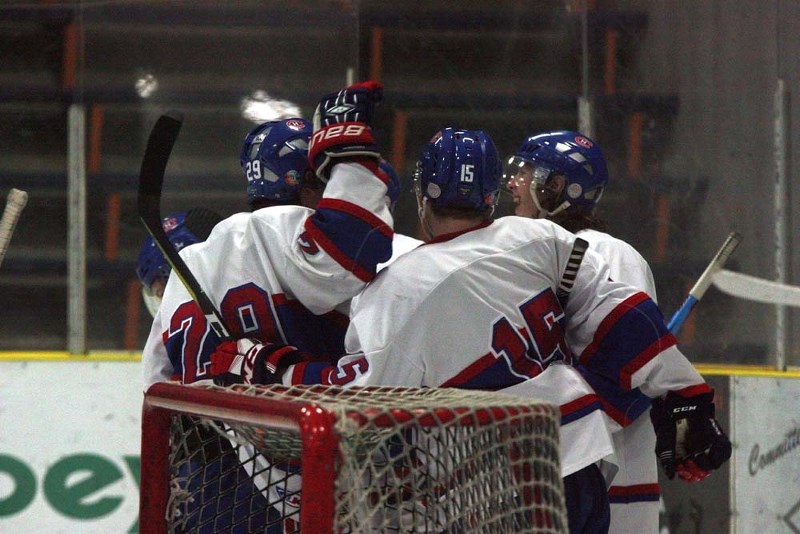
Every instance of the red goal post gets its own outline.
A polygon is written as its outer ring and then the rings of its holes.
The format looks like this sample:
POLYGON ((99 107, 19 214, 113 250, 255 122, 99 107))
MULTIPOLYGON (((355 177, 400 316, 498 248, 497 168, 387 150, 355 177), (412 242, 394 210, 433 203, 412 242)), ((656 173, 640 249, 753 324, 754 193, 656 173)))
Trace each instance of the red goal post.
POLYGON ((147 390, 143 406, 141 462, 140 532, 282 531, 287 532, 407 532, 411 531, 510 532, 564 532, 568 531, 559 457, 559 409, 548 403, 490 392, 439 388, 304 386, 218 386, 159 383, 147 390))

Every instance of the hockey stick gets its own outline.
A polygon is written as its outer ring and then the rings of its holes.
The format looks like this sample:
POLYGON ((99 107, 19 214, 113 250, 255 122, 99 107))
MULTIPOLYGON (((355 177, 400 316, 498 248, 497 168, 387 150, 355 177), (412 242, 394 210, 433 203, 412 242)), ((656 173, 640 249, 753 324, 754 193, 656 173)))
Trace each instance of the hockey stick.
POLYGON ((800 287, 776 282, 744 274, 722 269, 714 275, 713 284, 723 292, 733 296, 757 302, 796 307, 800 307, 800 287))
POLYGON ((589 246, 587 241, 578 237, 573 244, 573 247, 558 287, 556 293, 557 298, 563 310, 566 310, 567 301, 575 281, 577 273, 585 253, 589 246))
POLYGON ((726 239, 723 244, 699 278, 690 291, 689 294, 681 306, 672 317, 667 326, 673 334, 677 334, 682 325, 692 310, 702 297, 712 282, 715 274, 721 269, 741 241, 742 237, 738 232, 731 232, 726 239))
POLYGON ((162 225, 160 206, 165 169, 182 124, 183 119, 181 113, 171 112, 160 116, 150 133, 141 167, 138 194, 138 215, 172 268, 204 314, 209 325, 222 340, 230 339, 229 331, 224 325, 221 315, 169 240, 162 225))
POLYGON ((12 188, 7 196, 7 200, 2 219, 0 219, 0 263, 1 265, 6 253, 13 233, 22 211, 27 202, 28 196, 27 192, 12 188))

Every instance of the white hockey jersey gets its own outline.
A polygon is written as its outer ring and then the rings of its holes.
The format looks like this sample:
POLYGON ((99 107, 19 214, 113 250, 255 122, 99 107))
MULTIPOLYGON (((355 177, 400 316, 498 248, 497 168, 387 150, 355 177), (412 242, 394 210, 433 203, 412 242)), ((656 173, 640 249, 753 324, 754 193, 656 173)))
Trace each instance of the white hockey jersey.
MULTIPOLYGON (((572 352, 604 369, 604 373, 629 389, 659 376, 659 365, 650 365, 664 352, 677 349, 654 302, 633 287, 609 280, 609 268, 599 255, 587 250, 564 314, 556 292, 576 237, 549 221, 506 217, 461 234, 444 236, 400 257, 354 300, 346 342, 349 355, 341 359, 336 368, 320 363, 302 363, 283 376, 286 383, 323 383, 365 385, 439 386, 490 390, 537 391, 536 382, 545 382, 552 373, 543 372, 556 362, 572 362, 572 352), (636 332, 626 334, 616 328, 618 322, 626 328, 635 322, 636 332)), ((577 385, 573 389, 540 386, 541 397, 562 407, 562 426, 573 425, 587 431, 566 443, 563 458, 566 476, 612 452, 609 430, 597 421, 605 420, 597 397, 573 368, 560 365, 558 375, 577 385)), ((651 392, 665 391, 671 384, 651 386, 651 392)))
MULTIPOLYGON (((595 372, 584 372, 584 377, 593 387, 600 398, 605 410, 621 428, 614 427, 613 437, 618 470, 609 489, 609 498, 611 506, 611 520, 609 532, 617 533, 634 532, 643 534, 659 532, 659 504, 660 492, 657 460, 655 454, 656 436, 647 411, 651 401, 638 388, 628 391, 620 389, 618 384, 595 372)), ((646 260, 629 244, 606 233, 593 230, 581 230, 578 235, 589 242, 591 250, 598 252, 609 264, 612 279, 627 283, 646 292, 656 302, 656 290, 652 272, 646 260)), ((676 376, 688 386, 694 385, 699 378, 690 362, 681 356, 673 355, 673 369, 676 376)))
POLYGON ((423 244, 424 242, 418 239, 402 234, 395 233, 392 242, 392 256, 387 262, 379 264, 377 268, 379 271, 394 262, 399 257, 423 244))
MULTIPOLYGON (((347 319, 343 315, 338 329, 334 309, 354 296, 375 276, 377 265, 391 257, 392 218, 384 200, 386 185, 372 169, 360 164, 342 162, 334 167, 323 197, 316 210, 295 206, 279 206, 233 215, 216 226, 206 241, 187 247, 180 252, 189 269, 220 312, 232 337, 253 337, 260 340, 292 344, 319 355, 333 358, 341 354, 347 319)), ((155 382, 172 378, 191 383, 208 378, 209 358, 219 340, 177 275, 170 276, 159 311, 156 315, 142 356, 145 389, 155 382)))

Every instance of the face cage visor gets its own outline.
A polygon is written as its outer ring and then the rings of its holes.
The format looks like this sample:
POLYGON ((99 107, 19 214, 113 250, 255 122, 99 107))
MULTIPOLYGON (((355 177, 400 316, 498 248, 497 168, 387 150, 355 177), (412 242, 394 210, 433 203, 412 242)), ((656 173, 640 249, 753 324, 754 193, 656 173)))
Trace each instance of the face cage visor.
POLYGON ((525 169, 531 177, 529 189, 533 202, 539 212, 538 218, 545 218, 557 214, 570 206, 569 201, 565 201, 550 211, 541 204, 554 205, 557 200, 556 193, 546 186, 550 178, 561 173, 537 161, 533 161, 517 156, 512 156, 507 161, 506 170, 504 174, 504 181, 505 185, 512 181, 518 188, 524 184, 518 176, 521 170, 525 169))

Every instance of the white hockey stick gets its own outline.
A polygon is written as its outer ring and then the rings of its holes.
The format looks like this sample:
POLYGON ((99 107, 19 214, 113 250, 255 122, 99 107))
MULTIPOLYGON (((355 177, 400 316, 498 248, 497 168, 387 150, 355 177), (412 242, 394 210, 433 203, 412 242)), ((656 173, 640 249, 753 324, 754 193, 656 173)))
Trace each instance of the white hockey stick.
POLYGON ((783 284, 765 279, 723 269, 714 275, 713 284, 723 292, 733 296, 753 301, 771 304, 800 307, 800 287, 796 286, 783 284))
POLYGON ((728 236, 723 244, 692 288, 689 294, 681 306, 674 314, 667 326, 672 333, 676 334, 696 304, 697 304, 713 281, 714 276, 723 266, 738 245, 742 238, 740 234, 736 232, 731 232, 728 236))
POLYGON ((13 232, 20 217, 21 213, 27 202, 28 196, 27 192, 12 188, 8 194, 7 201, 3 215, 0 221, 0 265, 6 254, 13 232))

